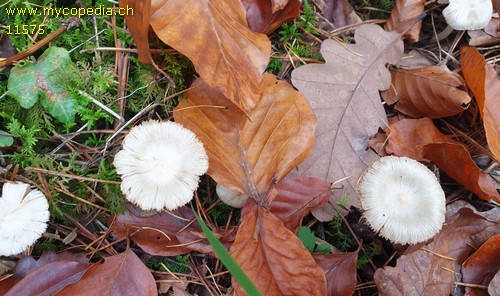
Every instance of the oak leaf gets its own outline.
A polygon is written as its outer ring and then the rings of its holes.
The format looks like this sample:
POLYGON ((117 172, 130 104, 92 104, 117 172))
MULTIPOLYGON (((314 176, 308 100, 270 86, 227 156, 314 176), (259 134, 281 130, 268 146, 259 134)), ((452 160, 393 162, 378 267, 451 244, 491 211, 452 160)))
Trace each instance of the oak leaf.
MULTIPOLYGON (((315 177, 328 183, 345 180, 335 185, 343 189, 333 191, 335 197, 330 200, 335 204, 347 192, 347 207, 354 205, 360 207, 359 197, 355 189, 357 180, 364 170, 380 157, 369 148, 368 139, 378 132, 378 128, 386 128, 386 115, 380 99, 379 91, 390 87, 390 73, 386 68, 387 63, 397 64, 403 51, 403 43, 396 32, 384 32, 381 27, 371 24, 366 24, 358 27, 355 32, 355 44, 344 44, 334 40, 324 40, 321 47, 321 53, 325 59, 326 64, 311 64, 300 67, 292 72, 292 82, 307 98, 318 119, 318 124, 315 135, 315 146, 310 156, 298 169, 298 175, 315 177)), ((312 213, 320 220, 330 220, 334 213, 334 208, 329 205, 312 213), (318 211, 325 213, 322 217, 318 217, 318 211)))
POLYGON ((383 269, 378 269, 375 273, 374 280, 380 295, 449 295, 455 283, 455 272, 459 272, 460 266, 468 256, 474 252, 474 248, 480 247, 471 240, 472 236, 481 232, 489 227, 499 228, 499 220, 492 220, 484 216, 491 214, 497 217, 500 213, 500 208, 496 208, 484 213, 479 213, 467 208, 463 208, 445 222, 442 230, 434 237, 433 241, 422 248, 399 258, 395 267, 387 267, 383 269))
MULTIPOLYGON (((259 290, 265 292, 266 295, 326 295, 326 281, 324 271, 314 260, 312 256, 299 239, 289 230, 283 224, 281 220, 261 207, 258 206, 250 199, 245 206, 242 213, 242 222, 238 230, 235 241, 230 250, 231 254, 259 290)), ((239 284, 233 278, 233 285, 236 295, 246 295, 239 284)))
POLYGON ((279 11, 273 12, 272 7, 272 2, 268 0, 241 0, 246 10, 246 17, 249 27, 255 32, 259 32, 268 35, 277 29, 285 22, 293 20, 299 16, 301 4, 299 0, 289 0, 285 7, 279 11))
POLYGON ((252 32, 248 27, 244 8, 240 0, 229 0, 225 1, 211 0, 159 0, 152 2, 150 23, 156 34, 161 40, 189 58, 194 65, 198 73, 207 84, 219 90, 229 99, 245 112, 249 113, 256 103, 261 93, 261 87, 262 75, 269 61, 271 50, 270 40, 263 34, 252 32))
MULTIPOLYGON (((391 31, 396 31, 402 33, 424 12, 425 0, 397 0, 395 5, 391 12, 391 15, 387 21, 385 27, 386 30, 391 31)), ((419 42, 419 36, 422 25, 422 21, 419 21, 414 25, 405 33, 405 37, 407 37, 410 42, 419 42)))
POLYGON ((449 176, 469 190, 473 192, 481 198, 487 200, 495 200, 500 201, 500 197, 496 189, 494 180, 487 174, 481 171, 473 161, 466 147, 462 144, 441 133, 434 125, 431 119, 427 118, 420 119, 404 119, 390 125, 388 129, 388 135, 389 143, 386 148, 386 152, 400 156, 405 156, 420 161, 429 160, 433 162, 449 176))
POLYGON ((487 140, 491 151, 497 159, 500 159, 500 82, 497 73, 491 65, 487 64, 483 56, 473 47, 463 47, 461 50, 461 64, 463 73, 468 86, 474 95, 479 106, 480 112, 482 118, 487 140))
MULTIPOLYGON (((174 256, 188 253, 194 250, 203 253, 213 253, 213 249, 206 239, 198 223, 190 221, 195 220, 192 209, 186 207, 182 207, 172 212, 162 212, 152 216, 142 217, 138 217, 134 215, 117 214, 111 227, 113 234, 119 237, 126 237, 130 235, 133 240, 148 254, 159 256, 174 256)), ((233 242, 236 230, 233 226, 226 231, 221 233, 216 233, 219 239, 228 247, 233 242)))
POLYGON ((110 257, 107 257, 103 263, 98 262, 93 264, 85 273, 81 279, 77 282, 67 286, 57 294, 57 296, 74 295, 100 296, 101 295, 141 295, 154 296, 158 295, 155 281, 150 271, 135 254, 129 249, 124 252, 110 257))
MULTIPOLYGON (((258 103, 248 116, 239 110, 220 93, 198 80, 194 83, 194 87, 186 93, 186 99, 180 101, 174 112, 175 120, 194 132, 203 143, 209 157, 209 165, 208 174, 217 182, 228 188, 242 193, 253 198, 258 202, 264 202, 271 185, 280 181, 295 167, 304 160, 312 149, 314 138, 315 117, 303 95, 292 88, 288 83, 277 80, 275 76, 265 73, 263 84, 263 93, 258 103)), ((270 199, 265 202, 270 203, 270 199)))
POLYGON ((395 105, 396 109, 405 114, 414 117, 423 117, 438 118, 450 116, 463 112, 469 105, 471 99, 466 91, 465 82, 462 77, 457 74, 450 71, 446 67, 431 66, 415 69, 405 69, 391 68, 392 82, 392 87, 383 95, 384 99, 388 104, 395 105))

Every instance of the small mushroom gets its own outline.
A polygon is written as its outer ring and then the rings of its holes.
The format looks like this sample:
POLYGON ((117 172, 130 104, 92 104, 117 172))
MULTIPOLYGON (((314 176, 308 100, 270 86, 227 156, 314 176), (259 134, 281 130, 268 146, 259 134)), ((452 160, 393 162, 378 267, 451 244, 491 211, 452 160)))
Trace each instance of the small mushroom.
POLYGON ((224 186, 219 184, 217 184, 216 188, 216 192, 220 199, 226 204, 232 207, 237 208, 242 208, 245 204, 248 199, 248 196, 242 193, 235 191, 224 186))
POLYGON ((445 219, 445 195, 435 175, 424 165, 412 159, 404 157, 387 156, 383 157, 364 172, 358 185, 361 196, 361 203, 364 210, 363 215, 373 230, 378 232, 383 237, 395 243, 404 244, 414 244, 428 240, 440 231, 445 219))
POLYGON ((493 11, 492 0, 449 0, 449 4, 443 11, 443 15, 445 18, 447 23, 455 30, 476 30, 483 29, 488 24, 492 17, 493 11))
POLYGON ((114 161, 117 172, 122 178, 121 189, 128 200, 134 203, 144 210, 160 210, 164 209, 173 210, 189 202, 193 197, 193 192, 198 188, 199 178, 208 170, 208 157, 202 143, 198 140, 193 132, 176 123, 170 121, 162 122, 151 120, 131 129, 123 142, 123 149, 116 154, 114 161))
POLYGON ((22 252, 29 246, 36 242, 47 229, 47 225, 50 215, 48 202, 46 198, 39 190, 31 189, 29 185, 21 182, 4 183, 0 200, 0 256, 9 256, 18 254, 22 252))

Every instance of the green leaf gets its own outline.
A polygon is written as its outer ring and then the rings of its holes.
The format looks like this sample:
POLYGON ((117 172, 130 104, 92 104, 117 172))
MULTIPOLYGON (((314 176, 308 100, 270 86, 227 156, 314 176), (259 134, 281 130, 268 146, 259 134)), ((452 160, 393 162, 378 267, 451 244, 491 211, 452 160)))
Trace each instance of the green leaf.
POLYGON ((319 253, 327 254, 331 253, 331 247, 329 245, 325 244, 319 244, 316 248, 316 252, 319 253))
POLYGON ((314 234, 309 228, 302 226, 301 226, 297 234, 298 237, 309 251, 313 253, 315 246, 316 238, 314 234))
POLYGON ((32 63, 28 63, 16 65, 11 71, 8 81, 8 91, 19 103, 23 108, 30 109, 39 99, 43 107, 54 117, 59 121, 63 123, 72 123, 76 114, 75 101, 68 93, 62 84, 56 78, 55 72, 68 67, 71 62, 68 51, 62 48, 54 47, 50 47, 42 55, 36 64, 32 63))
POLYGON ((212 246, 216 254, 223 264, 224 264, 231 274, 239 283, 248 295, 263 296, 260 292, 251 281, 235 260, 231 256, 224 246, 216 237, 201 218, 195 213, 195 216, 209 242, 212 246))
POLYGON ((0 147, 7 147, 12 145, 14 141, 13 137, 8 133, 2 130, 0 130, 0 147))

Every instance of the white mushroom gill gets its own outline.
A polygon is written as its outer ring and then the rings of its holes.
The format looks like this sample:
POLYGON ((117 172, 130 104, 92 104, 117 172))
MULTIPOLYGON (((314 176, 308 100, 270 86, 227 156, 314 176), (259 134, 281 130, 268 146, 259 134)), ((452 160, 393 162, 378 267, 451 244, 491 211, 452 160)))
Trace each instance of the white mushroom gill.
POLYGON ((488 24, 492 17, 493 11, 492 0, 449 0, 449 4, 443 11, 443 15, 445 18, 447 23, 455 30, 476 30, 483 29, 488 24))

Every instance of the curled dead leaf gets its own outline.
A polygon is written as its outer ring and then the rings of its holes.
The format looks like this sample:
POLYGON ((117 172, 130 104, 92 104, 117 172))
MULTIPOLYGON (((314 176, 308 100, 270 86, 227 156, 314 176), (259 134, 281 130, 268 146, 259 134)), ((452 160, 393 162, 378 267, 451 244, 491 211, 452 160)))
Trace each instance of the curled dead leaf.
POLYGON ((276 30, 284 23, 295 19, 299 16, 301 4, 299 0, 289 0, 283 9, 274 12, 272 8, 272 2, 268 0, 242 0, 246 10, 246 17, 249 27, 255 32, 259 32, 268 35, 276 30))
MULTIPOLYGON (((397 0, 395 5, 391 12, 391 15, 387 21, 385 27, 386 30, 391 31, 396 31, 402 33, 424 12, 425 0, 397 0)), ((422 20, 413 25, 405 34, 405 38, 406 36, 410 42, 419 42, 419 36, 422 25, 422 20)))

